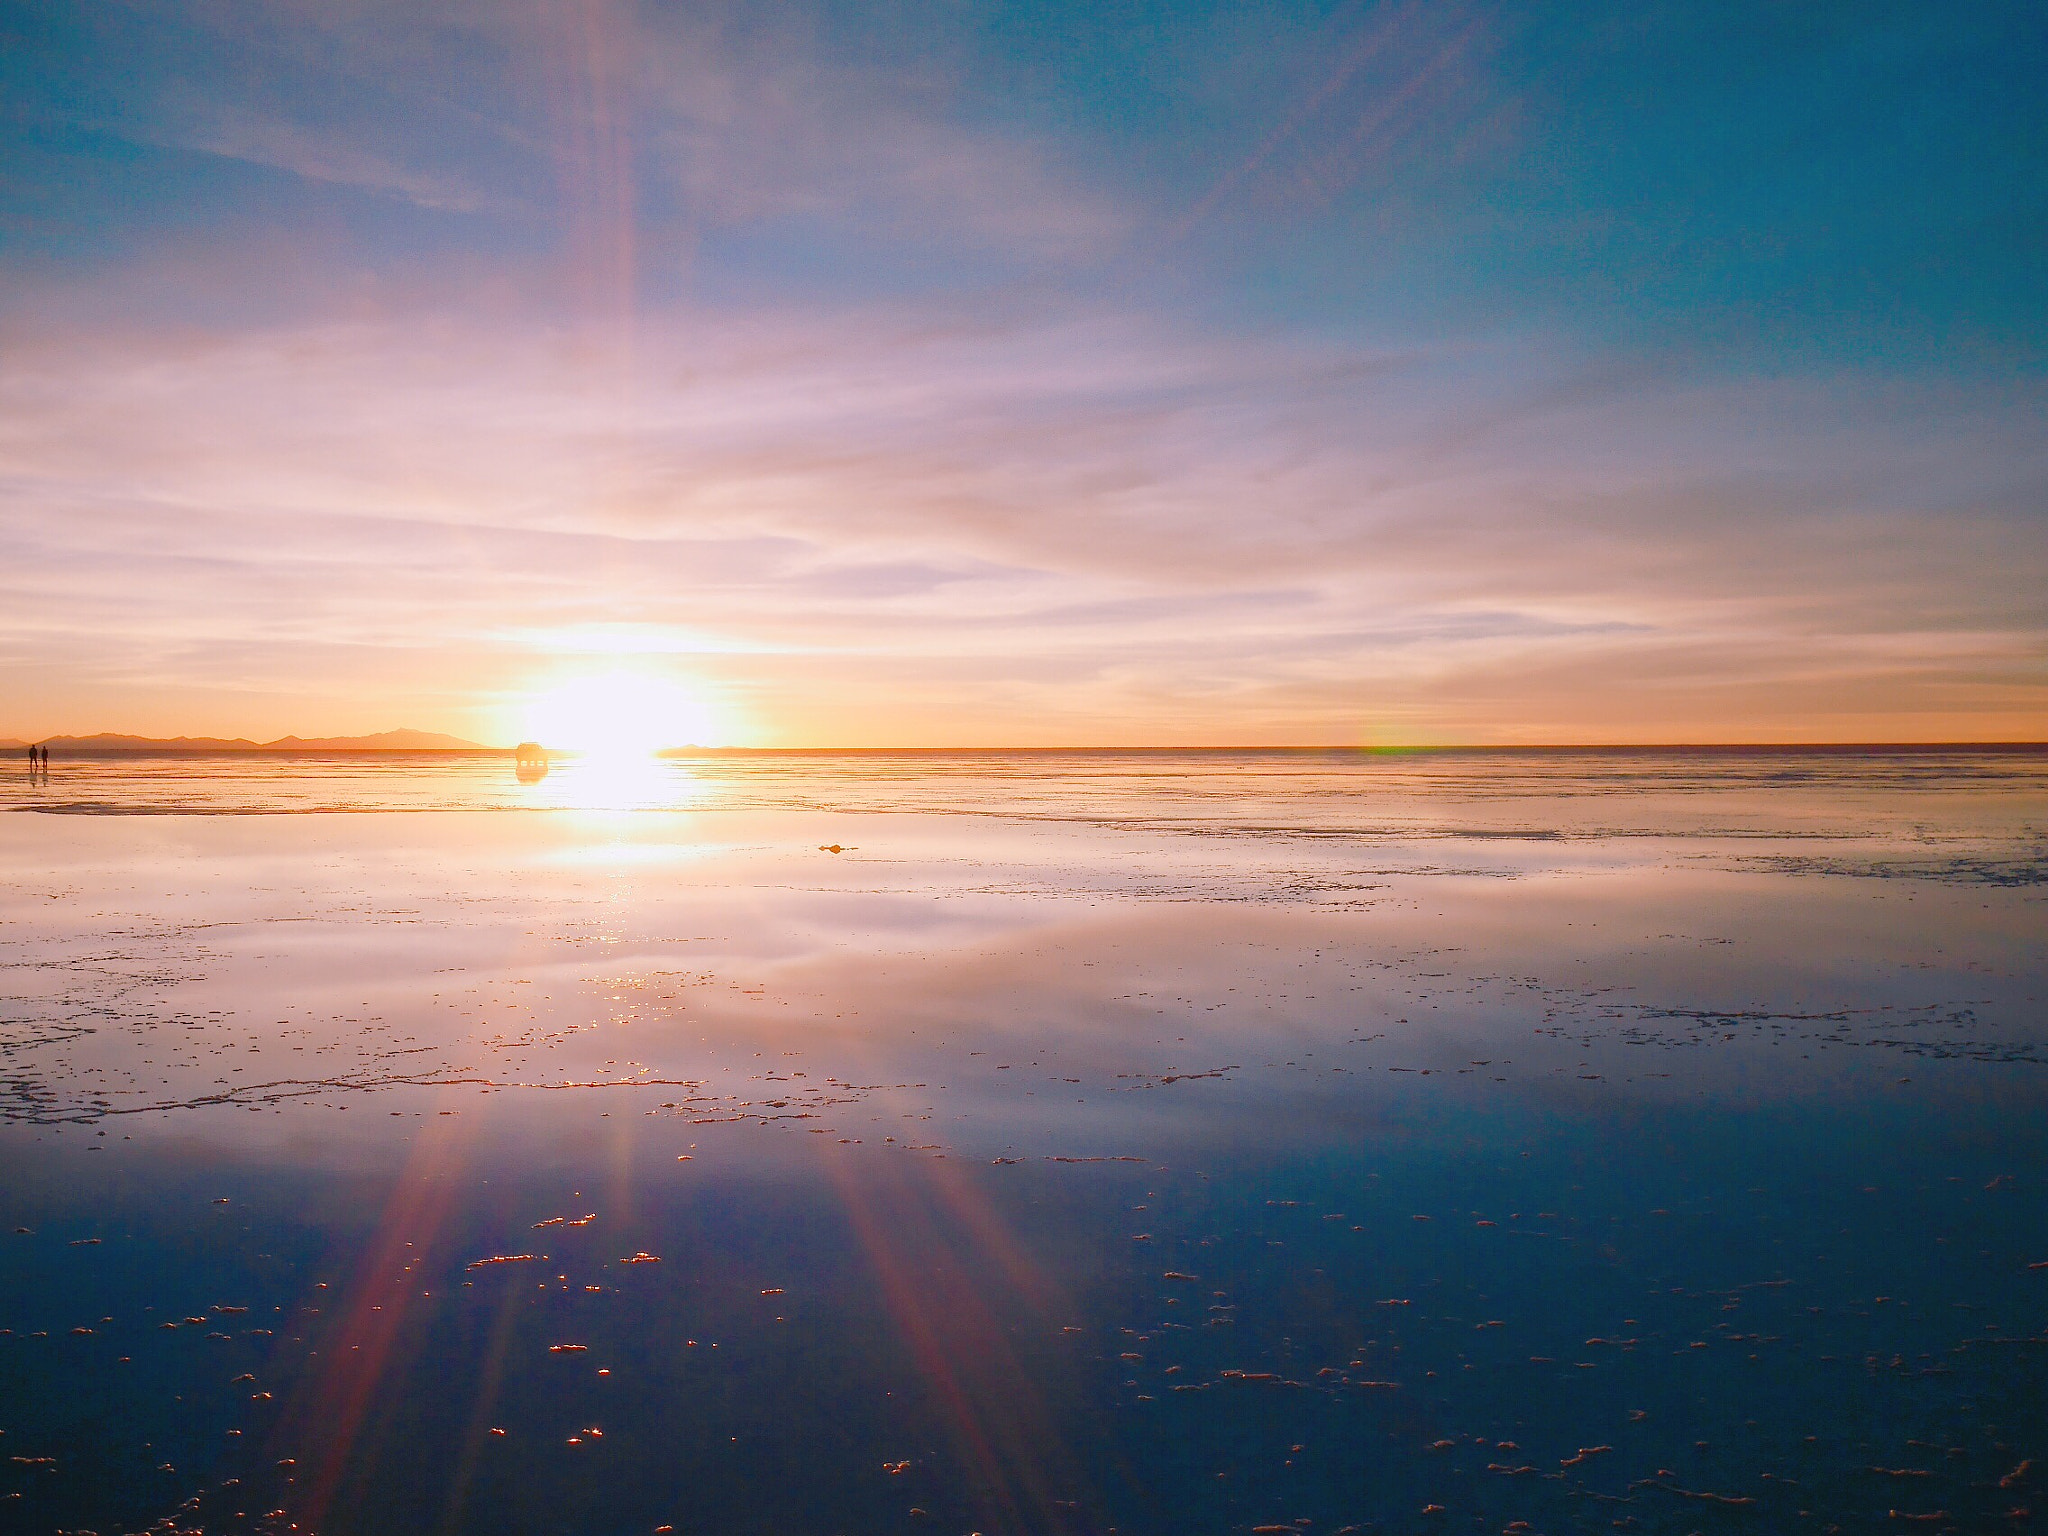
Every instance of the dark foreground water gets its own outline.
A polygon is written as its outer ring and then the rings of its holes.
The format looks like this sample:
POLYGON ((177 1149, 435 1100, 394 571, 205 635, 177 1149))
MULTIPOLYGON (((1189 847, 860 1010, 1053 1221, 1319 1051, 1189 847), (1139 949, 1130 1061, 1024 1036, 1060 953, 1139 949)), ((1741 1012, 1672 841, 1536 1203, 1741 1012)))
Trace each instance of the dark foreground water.
POLYGON ((1 787, 0 929, 0 1529, 24 1531, 1027 1533, 2022 1531, 2048 1516, 2048 756, 1522 756, 1151 755, 716 759, 616 770, 576 764, 526 786, 499 760, 99 763, 1 787))

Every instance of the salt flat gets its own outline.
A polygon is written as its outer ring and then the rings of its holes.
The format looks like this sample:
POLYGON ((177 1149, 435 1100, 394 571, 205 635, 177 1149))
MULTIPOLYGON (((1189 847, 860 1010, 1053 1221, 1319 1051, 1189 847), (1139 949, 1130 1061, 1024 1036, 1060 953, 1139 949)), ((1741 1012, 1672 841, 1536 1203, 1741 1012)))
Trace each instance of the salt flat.
POLYGON ((2048 760, 2037 754, 1149 754, 747 755, 564 767, 526 785, 500 759, 101 761, 4 787, 0 960, 5 966, 0 1307, 5 1497, 23 1527, 399 1530, 966 1530, 1411 1529, 1431 1504, 1453 1528, 1885 1527, 1893 1510, 1979 1524, 2025 1502, 2048 1341, 2041 923, 2048 760))

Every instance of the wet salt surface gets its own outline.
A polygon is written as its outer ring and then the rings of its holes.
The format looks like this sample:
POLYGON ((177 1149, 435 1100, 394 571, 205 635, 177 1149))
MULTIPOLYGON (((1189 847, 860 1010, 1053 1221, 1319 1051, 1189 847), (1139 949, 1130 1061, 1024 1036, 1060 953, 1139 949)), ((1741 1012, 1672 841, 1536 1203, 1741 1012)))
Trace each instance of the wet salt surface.
POLYGON ((2042 757, 1331 760, 1232 758, 979 759, 664 765, 624 786, 566 772, 520 787, 504 763, 87 764, 9 800, 102 814, 0 816, 0 1527, 25 1530, 922 1531, 1992 1529, 2041 1504, 2048 1338, 2042 907, 2042 757), (419 813, 276 815, 286 802, 419 813))

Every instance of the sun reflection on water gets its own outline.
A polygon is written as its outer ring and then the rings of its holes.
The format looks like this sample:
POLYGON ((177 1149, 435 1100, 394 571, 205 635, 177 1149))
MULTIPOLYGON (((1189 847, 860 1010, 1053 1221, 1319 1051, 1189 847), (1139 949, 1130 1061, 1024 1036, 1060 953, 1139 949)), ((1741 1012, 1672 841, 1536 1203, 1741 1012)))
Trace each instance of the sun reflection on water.
POLYGON ((612 811, 686 809, 700 801, 704 787, 685 764, 646 753, 593 753, 552 759, 546 779, 527 786, 535 805, 549 808, 612 811))

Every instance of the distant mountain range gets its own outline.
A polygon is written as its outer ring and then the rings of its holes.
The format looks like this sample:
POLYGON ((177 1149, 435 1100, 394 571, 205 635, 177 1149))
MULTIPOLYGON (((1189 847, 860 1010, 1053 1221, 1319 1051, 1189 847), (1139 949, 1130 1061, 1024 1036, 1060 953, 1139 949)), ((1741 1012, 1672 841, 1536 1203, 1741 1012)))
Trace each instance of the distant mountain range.
MULTIPOLYGON (((264 743, 242 738, 179 737, 159 738, 113 733, 45 738, 40 742, 56 755, 88 755, 275 752, 286 753, 465 751, 492 750, 479 744, 445 734, 403 729, 363 736, 316 738, 288 736, 264 743)), ((0 741, 0 749, 27 750, 28 741, 0 741)))

